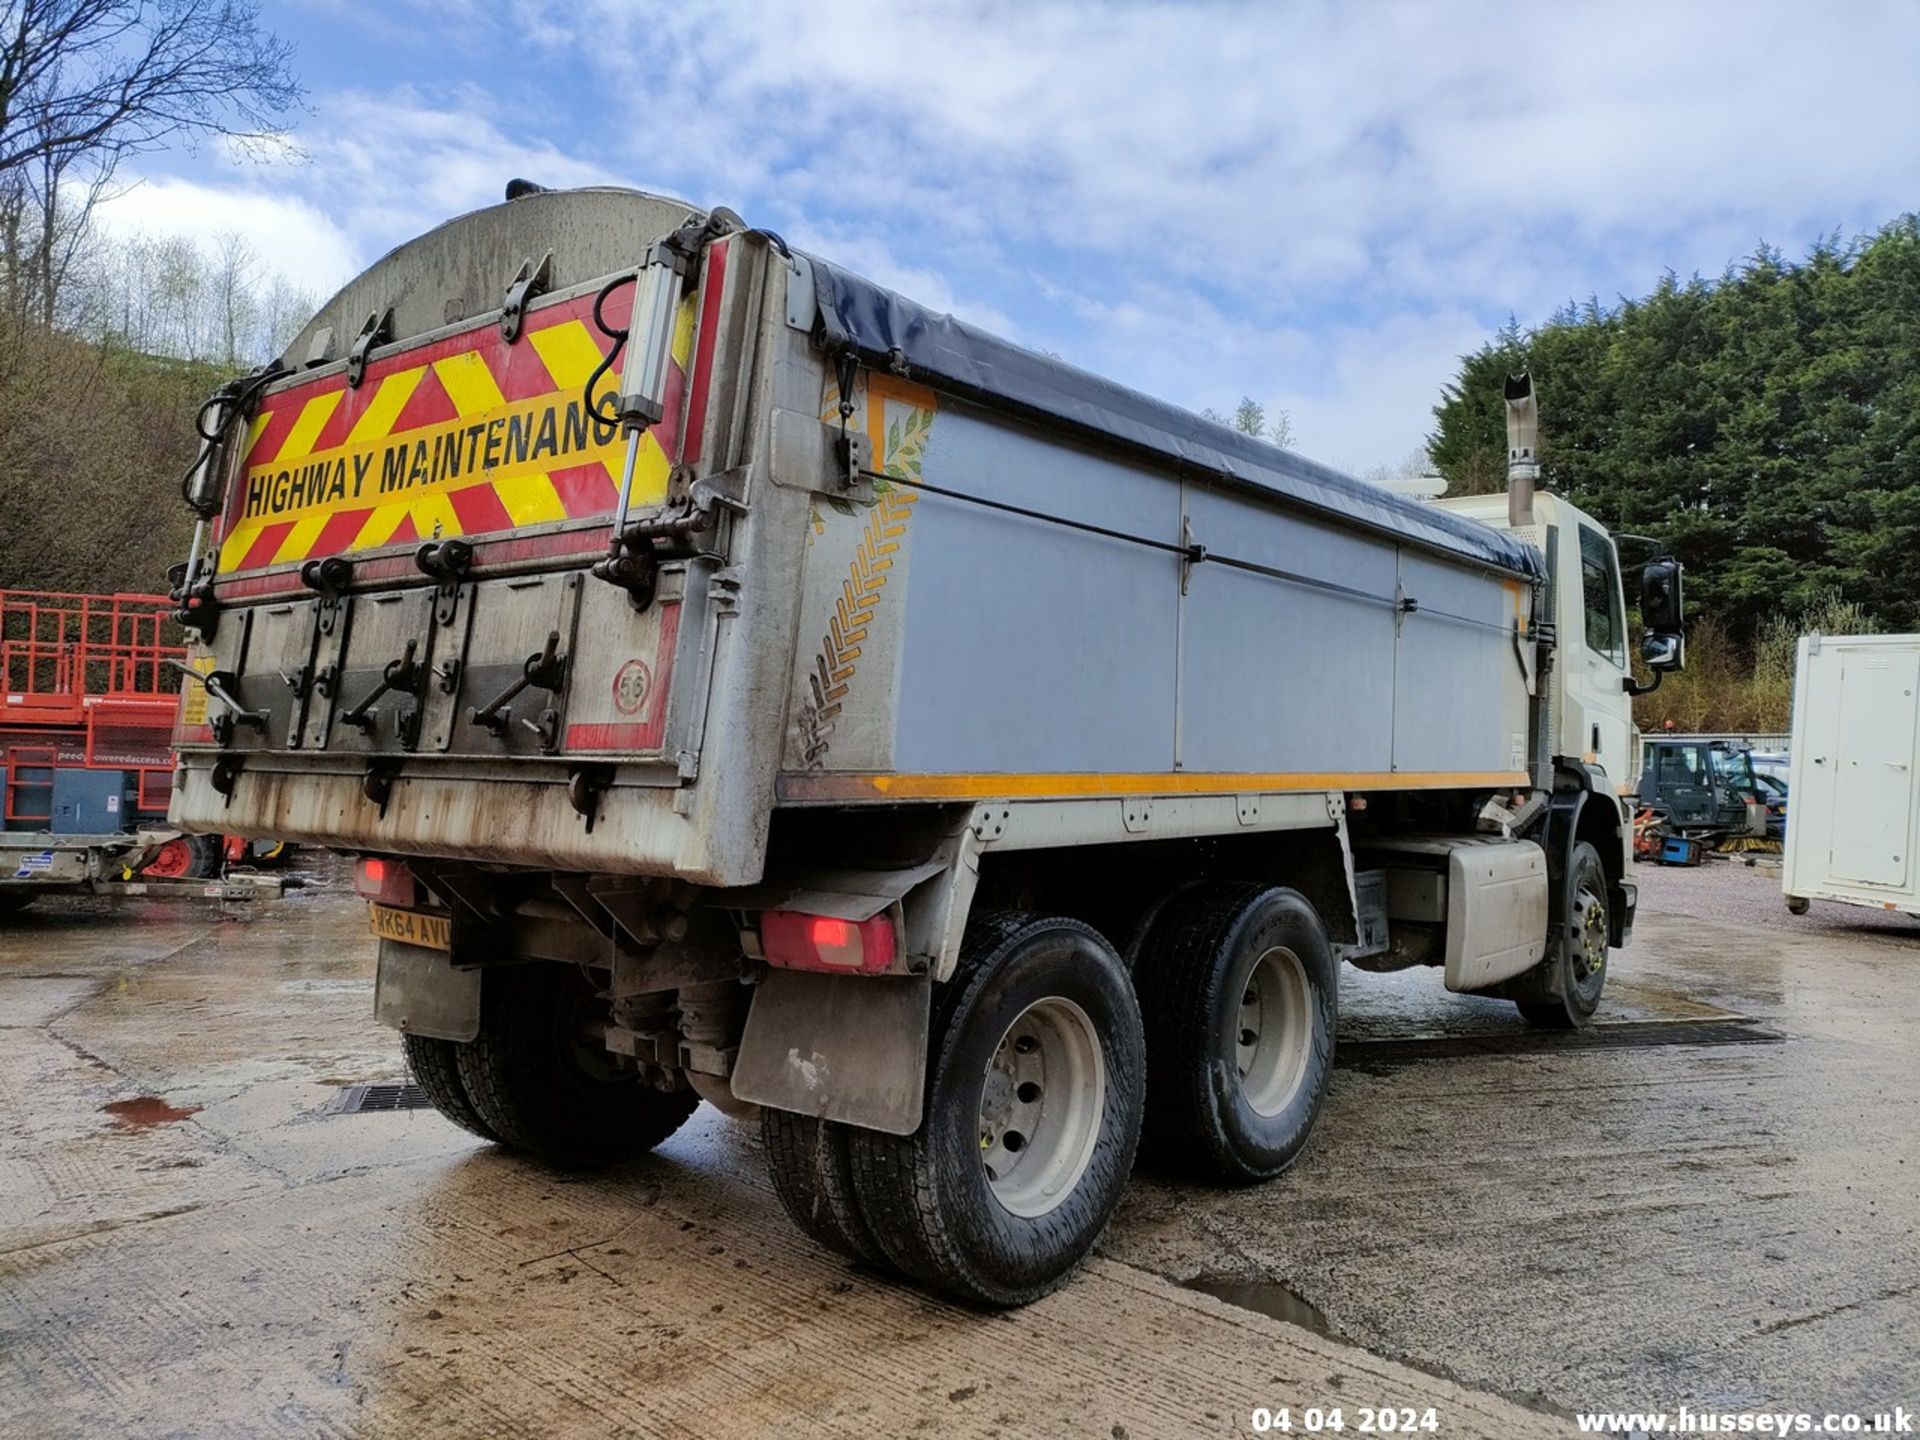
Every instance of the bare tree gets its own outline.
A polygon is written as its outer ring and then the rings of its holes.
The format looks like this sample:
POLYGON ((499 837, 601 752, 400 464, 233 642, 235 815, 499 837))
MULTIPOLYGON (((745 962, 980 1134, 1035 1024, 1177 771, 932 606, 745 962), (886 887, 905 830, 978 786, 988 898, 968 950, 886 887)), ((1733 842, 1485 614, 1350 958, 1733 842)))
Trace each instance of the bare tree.
POLYGON ((1231 417, 1209 408, 1201 412, 1203 418, 1218 424, 1228 425, 1246 434, 1266 440, 1277 447, 1290 448, 1296 439, 1289 412, 1276 408, 1270 418, 1265 406, 1250 397, 1243 397, 1231 417))
POLYGON ((251 140, 280 134, 277 121, 300 97, 287 68, 288 46, 260 30, 253 0, 0 0, 0 296, 13 319, 47 325, 85 323, 66 309, 66 281, 89 244, 94 209, 110 193, 116 170, 125 156, 166 143, 216 134, 251 140))
POLYGON ((315 301, 276 272, 266 272, 254 248, 239 234, 228 232, 203 242, 180 236, 103 237, 91 247, 85 269, 71 287, 62 327, 74 335, 149 356, 204 362, 226 372, 249 368, 279 353, 311 314, 315 301))
POLYGON ((228 369, 240 365, 244 340, 257 328, 258 310, 254 277, 258 262, 250 244, 237 232, 227 230, 214 238, 213 292, 220 332, 220 360, 228 369))
POLYGON ((0 172, 16 169, 53 152, 116 158, 176 141, 220 135, 259 140, 281 135, 281 119, 299 102, 302 93, 290 71, 291 46, 263 29, 253 0, 0 0, 0 172))

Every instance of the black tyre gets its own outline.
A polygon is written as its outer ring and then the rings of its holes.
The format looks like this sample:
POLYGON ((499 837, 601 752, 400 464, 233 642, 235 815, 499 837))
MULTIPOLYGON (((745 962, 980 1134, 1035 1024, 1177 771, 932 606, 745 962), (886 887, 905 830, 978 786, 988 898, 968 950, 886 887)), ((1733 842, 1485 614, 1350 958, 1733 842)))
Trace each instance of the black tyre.
POLYGON ((1144 1037, 1130 979, 1114 948, 1093 929, 1070 919, 999 915, 976 928, 955 975, 934 997, 924 1123, 909 1137, 855 1129, 848 1132, 857 1198, 881 1250, 896 1267, 933 1291, 970 1303, 993 1306, 1023 1305, 1057 1288, 1092 1248, 1119 1201, 1137 1146, 1144 1100, 1144 1037))
POLYGON ((604 1048, 600 1023, 606 1015, 605 1003, 578 967, 531 962, 491 970, 485 975, 481 1029, 474 1041, 457 1047, 458 1076, 478 1118, 502 1144, 567 1168, 587 1168, 615 1163, 642 1155, 672 1135, 695 1110, 699 1098, 689 1089, 667 1092, 651 1087, 604 1048))
POLYGON ((461 1128, 482 1139, 497 1142, 499 1138, 480 1116, 467 1093, 458 1071, 459 1042, 405 1033, 403 1047, 410 1072, 440 1114, 461 1128))
POLYGON ((1528 1023, 1542 1029, 1570 1030, 1587 1026, 1595 1012, 1605 985, 1610 927, 1608 882, 1599 853, 1590 842, 1576 842, 1565 879, 1564 924, 1557 927, 1546 961, 1521 978, 1523 982, 1514 1004, 1528 1023))
POLYGON ((1786 907, 1790 914, 1797 916, 1804 916, 1810 911, 1810 901, 1804 897, 1790 896, 1785 901, 1786 907))
POLYGON ((1337 1016, 1337 970, 1330 942, 1315 909, 1294 890, 1250 884, 1202 886, 1181 896, 1162 913, 1134 972, 1147 1033, 1149 1078, 1145 1146, 1158 1161, 1227 1184, 1271 1179, 1290 1165, 1303 1149, 1324 1101, 1332 1072, 1337 1016))
POLYGON ((762 1131, 773 1188, 790 1218, 816 1242, 846 1257, 886 1272, 892 1269, 861 1212, 853 1190, 852 1165, 846 1126, 763 1106, 762 1131))

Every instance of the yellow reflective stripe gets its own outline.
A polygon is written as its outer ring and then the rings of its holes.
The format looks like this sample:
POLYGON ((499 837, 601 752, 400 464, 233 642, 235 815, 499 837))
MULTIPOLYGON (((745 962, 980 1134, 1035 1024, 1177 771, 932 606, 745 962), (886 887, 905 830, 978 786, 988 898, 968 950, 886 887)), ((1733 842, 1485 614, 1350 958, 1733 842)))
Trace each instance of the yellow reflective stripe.
POLYGON ((478 351, 470 351, 433 362, 433 368, 462 418, 502 407, 506 402, 491 371, 478 351))
POLYGON ((406 500, 378 506, 373 510, 348 548, 354 550, 373 548, 387 543, 403 519, 409 514, 410 505, 406 500))
POLYGON ((564 390, 581 387, 603 358, 583 324, 577 320, 531 332, 529 339, 556 386, 564 390))
POLYGON ((277 550, 269 564, 279 564, 306 558, 331 516, 328 512, 304 518, 296 522, 277 550))
POLYGON ((248 425, 242 457, 250 457, 253 449, 262 434, 273 419, 273 412, 263 410, 252 418, 248 425))
POLYGON ((423 539, 457 536, 463 533, 457 516, 446 493, 433 493, 420 496, 412 501, 410 508, 416 529, 423 539))
POLYGON ((350 431, 347 444, 362 443, 382 438, 389 434, 394 423, 424 376, 425 366, 397 372, 384 378, 379 387, 350 431))
POLYGON ((223 572, 236 569, 262 528, 258 521, 239 524, 221 543, 217 569, 223 572))
POLYGON ((495 491, 516 526, 523 526, 569 518, 551 479, 543 472, 502 478, 493 482, 495 491))
POLYGON ((282 464, 306 457, 311 451, 323 428, 339 405, 345 392, 341 390, 335 390, 312 398, 303 407, 273 463, 282 464))
MULTIPOLYGON (((671 463, 651 430, 644 437, 637 456, 630 504, 635 510, 658 505, 665 500, 671 463)), ((603 461, 617 490, 620 483, 622 461, 609 458, 603 461)))
POLYGON ((676 314, 674 332, 670 350, 671 358, 684 369, 691 352, 697 314, 697 293, 685 298, 676 314))

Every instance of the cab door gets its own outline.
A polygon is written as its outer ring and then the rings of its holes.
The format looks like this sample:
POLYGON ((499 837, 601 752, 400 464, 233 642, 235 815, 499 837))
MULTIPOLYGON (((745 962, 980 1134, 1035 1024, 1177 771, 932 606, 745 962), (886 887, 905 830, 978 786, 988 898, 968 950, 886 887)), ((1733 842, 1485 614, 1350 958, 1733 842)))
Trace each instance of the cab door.
POLYGON ((1627 785, 1631 773, 1632 705, 1625 684, 1629 671, 1624 600, 1615 548, 1605 533, 1583 518, 1574 524, 1574 535, 1563 542, 1570 553, 1564 555, 1561 647, 1568 669, 1568 726, 1561 736, 1565 754, 1602 769, 1615 789, 1627 785))

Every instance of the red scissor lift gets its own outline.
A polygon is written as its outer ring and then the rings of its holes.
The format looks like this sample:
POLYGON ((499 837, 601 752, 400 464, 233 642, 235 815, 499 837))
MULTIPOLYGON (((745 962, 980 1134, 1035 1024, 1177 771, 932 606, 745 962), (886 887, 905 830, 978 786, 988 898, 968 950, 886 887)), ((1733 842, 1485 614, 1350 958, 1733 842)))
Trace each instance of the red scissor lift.
MULTIPOLYGON (((132 778, 121 830, 163 825, 175 762, 170 742, 185 647, 170 640, 172 601, 160 595, 0 591, 0 815, 6 832, 52 830, 55 774, 63 770, 117 771, 132 778)), ((201 847, 183 837, 160 850, 147 865, 149 875, 186 875, 202 862, 201 847)))

